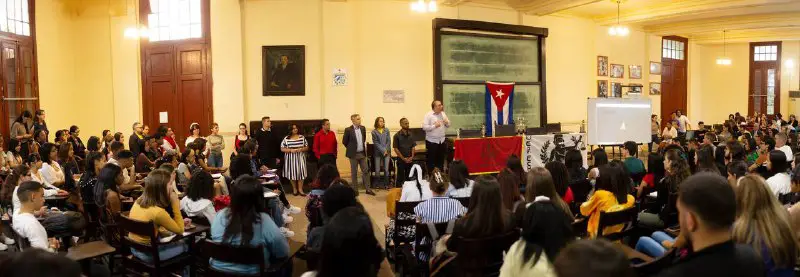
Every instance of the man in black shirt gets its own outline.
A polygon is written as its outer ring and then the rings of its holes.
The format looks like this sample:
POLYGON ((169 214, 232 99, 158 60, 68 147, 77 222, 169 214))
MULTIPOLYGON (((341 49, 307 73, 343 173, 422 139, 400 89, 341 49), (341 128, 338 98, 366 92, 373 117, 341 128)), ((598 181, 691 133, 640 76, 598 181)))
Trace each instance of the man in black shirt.
POLYGON ((132 127, 133 131, 129 138, 129 149, 134 155, 134 159, 143 151, 144 145, 144 141, 143 128, 141 123, 135 122, 132 127))
POLYGON ((258 144, 258 157, 261 165, 266 166, 271 169, 275 169, 279 167, 281 154, 280 148, 281 138, 271 130, 271 122, 270 117, 266 116, 262 118, 262 128, 254 132, 253 136, 256 140, 258 144))
POLYGON ((659 277, 707 276, 746 277, 765 276, 763 262, 750 246, 737 244, 732 241, 730 231, 736 216, 736 202, 733 189, 719 174, 707 173, 702 173, 691 176, 680 185, 677 205, 679 216, 681 234, 688 242, 693 252, 660 273, 659 277))
POLYGON ((392 144, 394 153, 395 153, 398 159, 397 166, 396 187, 402 187, 403 182, 408 178, 408 171, 411 167, 413 163, 414 151, 416 144, 409 131, 409 121, 405 118, 401 118, 400 123, 402 129, 394 135, 392 144))

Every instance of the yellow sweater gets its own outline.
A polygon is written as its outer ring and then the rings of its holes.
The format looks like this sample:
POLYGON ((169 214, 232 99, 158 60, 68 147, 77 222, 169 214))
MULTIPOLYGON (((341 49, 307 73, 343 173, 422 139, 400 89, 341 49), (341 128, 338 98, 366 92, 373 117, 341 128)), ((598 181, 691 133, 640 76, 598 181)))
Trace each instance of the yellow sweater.
MULTIPOLYGON (((158 229, 154 229, 154 235, 161 228, 176 234, 182 234, 184 231, 184 225, 182 215, 181 215, 179 202, 175 201, 171 204, 174 217, 171 218, 165 209, 155 206, 144 208, 139 205, 137 200, 134 204, 130 212, 129 218, 141 221, 152 221, 158 229)), ((128 237, 133 240, 140 243, 146 244, 150 244, 150 237, 136 235, 129 232, 128 237)))
MULTIPOLYGON (((610 212, 622 210, 632 207, 635 203, 635 198, 631 195, 627 195, 627 202, 620 205, 613 193, 605 190, 597 190, 590 199, 582 204, 579 211, 585 216, 589 216, 589 220, 587 224, 587 231, 592 238, 596 237, 599 225, 599 220, 600 212, 610 212)), ((621 231, 624 226, 622 225, 618 225, 614 226, 605 227, 603 234, 608 234, 621 231)))

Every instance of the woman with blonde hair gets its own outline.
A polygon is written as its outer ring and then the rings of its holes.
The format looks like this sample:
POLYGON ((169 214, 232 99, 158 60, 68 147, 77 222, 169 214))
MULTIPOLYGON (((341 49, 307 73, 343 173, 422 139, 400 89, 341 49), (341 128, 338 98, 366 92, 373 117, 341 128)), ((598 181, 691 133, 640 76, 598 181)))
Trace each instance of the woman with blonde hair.
POLYGON ((768 277, 787 276, 793 276, 793 269, 798 257, 798 242, 790 225, 788 214, 775 197, 763 178, 756 175, 749 175, 742 178, 735 189, 736 197, 737 217, 732 230, 732 238, 737 243, 747 244, 753 247, 764 262, 768 277))

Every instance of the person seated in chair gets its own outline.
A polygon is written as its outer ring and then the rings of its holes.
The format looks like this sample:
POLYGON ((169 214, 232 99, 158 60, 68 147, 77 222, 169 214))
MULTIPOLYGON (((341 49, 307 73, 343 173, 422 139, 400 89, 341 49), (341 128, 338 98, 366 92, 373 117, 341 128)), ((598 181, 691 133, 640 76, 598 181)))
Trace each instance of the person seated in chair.
MULTIPOLYGON (((628 141, 624 143, 625 152, 623 150, 624 164, 625 168, 631 176, 632 179, 635 176, 639 176, 638 180, 634 179, 640 182, 641 179, 645 173, 645 166, 641 159, 638 158, 638 145, 632 141, 628 141)), ((635 187, 639 185, 638 183, 634 183, 635 187)))
MULTIPOLYGON (((129 215, 130 219, 146 222, 152 222, 156 229, 155 230, 160 237, 167 237, 173 234, 182 234, 185 230, 185 224, 180 209, 180 202, 174 189, 170 187, 169 183, 171 178, 169 173, 164 170, 159 169, 150 173, 145 179, 145 185, 143 194, 134 203, 129 215), (163 232, 159 232, 162 228, 171 233, 163 232), (167 211, 166 209, 171 209, 171 215, 167 211)), ((175 257, 184 253, 188 250, 187 244, 181 241, 160 245, 158 259, 165 261, 175 257)), ((128 238, 137 243, 149 245, 151 240, 150 236, 143 236, 129 232, 128 238)), ((138 258, 146 262, 151 262, 154 258, 149 253, 141 252, 135 249, 131 249, 131 253, 138 258)))
POLYGON ((214 219, 217 213, 215 209, 212 201, 214 197, 214 180, 208 172, 200 171, 195 174, 191 179, 190 184, 187 189, 186 195, 180 202, 182 210, 190 217, 196 217, 203 216, 209 223, 214 222, 214 219))
POLYGON ((60 247, 59 243, 55 238, 48 239, 47 232, 44 227, 33 213, 42 212, 44 205, 44 188, 42 184, 34 181, 26 181, 19 185, 17 189, 17 195, 22 205, 19 214, 13 217, 12 223, 14 231, 30 242, 31 247, 54 252, 60 247))

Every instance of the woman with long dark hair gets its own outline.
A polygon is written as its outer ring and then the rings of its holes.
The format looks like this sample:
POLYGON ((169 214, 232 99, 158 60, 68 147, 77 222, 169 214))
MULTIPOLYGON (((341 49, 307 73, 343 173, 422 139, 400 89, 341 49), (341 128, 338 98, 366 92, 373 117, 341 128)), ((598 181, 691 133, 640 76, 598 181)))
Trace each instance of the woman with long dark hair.
POLYGON ((558 161, 552 161, 545 164, 545 168, 549 171, 554 183, 556 191, 566 204, 570 204, 574 201, 574 197, 571 189, 569 186, 570 178, 567 167, 566 168, 565 164, 558 161))
POLYGON ((786 194, 791 192, 791 178, 788 173, 791 166, 784 152, 780 150, 774 150, 769 153, 769 158, 767 161, 767 168, 771 176, 766 181, 766 183, 776 197, 782 194, 786 194))
POLYGON ((101 169, 97 178, 97 182, 94 186, 94 195, 93 199, 95 204, 104 212, 100 216, 106 220, 113 220, 116 214, 118 214, 121 210, 121 196, 119 188, 124 182, 123 170, 118 166, 110 163, 103 165, 105 166, 101 169))
POLYGON ((588 172, 584 165, 583 156, 579 150, 575 149, 571 149, 566 152, 565 159, 564 163, 567 168, 568 174, 570 178, 570 183, 572 183, 586 179, 588 172))
POLYGON ((58 148, 55 144, 47 143, 42 146, 39 154, 43 162, 42 169, 39 170, 42 175, 43 179, 45 185, 49 184, 56 187, 60 187, 64 185, 66 178, 62 167, 58 162, 58 148))
MULTIPOLYGON (((482 238, 502 234, 509 231, 514 228, 511 211, 503 208, 501 194, 500 185, 494 177, 485 175, 478 178, 472 192, 467 213, 463 217, 456 220, 453 230, 452 236, 464 238, 482 238)), ((449 244, 455 240, 451 240, 447 243, 449 244)))
POLYGON ((162 149, 166 152, 171 150, 177 153, 180 153, 180 149, 178 144, 176 143, 175 138, 174 131, 169 127, 165 125, 161 125, 158 129, 158 133, 162 136, 163 140, 163 144, 161 145, 162 149))
POLYGON ((523 170, 521 159, 517 155, 513 154, 508 157, 506 164, 506 168, 502 170, 509 172, 516 176, 519 181, 519 186, 520 190, 524 190, 524 188, 527 182, 526 179, 526 174, 524 168, 523 170))
POLYGON ((521 238, 511 246, 506 255, 500 271, 500 277, 527 276, 553 276, 552 264, 559 252, 570 242, 574 240, 573 231, 570 218, 557 205, 550 201, 542 199, 532 203, 527 207, 522 225, 522 231, 521 238))
POLYGON ((599 148, 592 151, 593 165, 589 168, 588 179, 592 180, 596 179, 599 173, 598 167, 605 165, 609 162, 607 154, 604 149, 599 148))
POLYGON ((27 156, 29 149, 29 144, 33 137, 32 132, 32 115, 30 111, 24 109, 16 119, 12 125, 10 131, 10 137, 15 139, 19 141, 22 147, 21 152, 22 156, 27 156))
POLYGON ((469 179, 469 173, 468 169, 466 165, 463 161, 459 160, 453 160, 449 165, 449 175, 450 185, 448 188, 447 196, 452 197, 460 198, 465 197, 470 197, 474 183, 474 181, 469 179))
POLYGON ((45 121, 46 115, 45 110, 40 109, 35 112, 35 115, 33 119, 33 129, 34 131, 38 130, 42 130, 44 133, 44 142, 47 142, 47 138, 49 134, 49 131, 47 125, 45 121))
POLYGON ((666 153, 664 160, 665 177, 656 185, 657 198, 656 199, 656 205, 661 210, 657 213, 645 212, 639 214, 639 222, 643 225, 655 228, 662 228, 676 224, 678 220, 676 203, 680 184, 691 175, 687 161, 681 157, 680 151, 676 150, 671 150, 666 153))
POLYGON ((337 277, 341 276, 358 277, 375 277, 384 258, 382 250, 375 237, 372 220, 362 207, 348 207, 339 211, 326 226, 321 250, 320 265, 318 272, 310 272, 303 275, 303 277, 337 277))
POLYGON ((6 155, 9 159, 9 167, 15 167, 23 164, 23 158, 21 154, 22 146, 17 139, 11 138, 9 141, 9 147, 8 151, 6 155))
POLYGON ((85 161, 85 170, 78 182, 78 186, 82 199, 83 203, 94 203, 94 187, 98 181, 98 177, 102 169, 106 163, 105 155, 100 152, 94 151, 90 151, 87 155, 85 161))
POLYGON ((637 198, 641 198, 642 196, 650 193, 655 190, 656 184, 663 178, 665 173, 664 166, 664 157, 658 153, 649 153, 648 156, 648 163, 647 172, 641 182, 637 188, 637 198))
POLYGON ((80 157, 82 159, 86 157, 85 153, 87 149, 81 138, 79 137, 80 133, 80 129, 76 125, 72 125, 69 130, 70 138, 69 140, 72 145, 76 156, 80 157))
POLYGON ((705 145, 700 148, 697 152, 695 157, 697 166, 695 173, 705 172, 709 172, 713 173, 720 174, 720 173, 715 163, 714 156, 714 150, 712 146, 705 145))
POLYGON ((323 202, 322 200, 327 190, 335 181, 339 180, 340 176, 338 170, 334 165, 329 164, 325 164, 318 170, 316 184, 309 193, 306 205, 306 215, 309 221, 308 229, 309 231, 324 224, 322 211, 323 207, 323 202))
POLYGON ((191 123, 190 126, 189 131, 189 135, 186 139, 185 141, 185 145, 187 148, 191 147, 192 143, 197 139, 202 137, 201 136, 200 134, 201 130, 200 125, 197 123, 191 123))
POLYGON ((523 196, 520 191, 519 182, 520 182, 518 176, 509 170, 502 170, 498 175, 497 181, 500 188, 501 196, 501 200, 502 205, 506 210, 511 211, 515 211, 520 204, 524 204, 525 200, 523 196))
POLYGON ((100 138, 99 138, 95 136, 91 136, 87 141, 86 147, 86 151, 89 152, 100 152, 102 149, 101 142, 100 138))
MULTIPOLYGON (((401 195, 400 202, 407 202, 424 201, 430 199, 432 195, 429 182, 423 179, 423 175, 421 167, 416 164, 411 168, 409 176, 407 176, 407 180, 403 183, 401 195)), ((399 177, 405 177, 404 175, 399 177)))
MULTIPOLYGON (((263 246, 265 263, 269 265, 271 260, 287 257, 289 253, 288 243, 273 220, 264 210, 263 188, 258 179, 248 175, 242 175, 234 181, 231 190, 231 201, 228 207, 219 211, 211 226, 211 237, 214 242, 236 246, 249 246, 254 247, 263 246)), ((231 273, 254 275, 259 274, 259 267, 255 265, 247 265, 235 264, 211 259, 210 266, 218 270, 231 273)))
MULTIPOLYGON (((635 204, 635 200, 632 195, 625 193, 627 191, 622 178, 626 177, 623 170, 624 166, 609 164, 599 167, 599 175, 596 181, 596 189, 593 195, 585 202, 580 207, 581 214, 588 217, 587 232, 592 237, 596 237, 599 226, 599 218, 601 212, 608 212, 622 210, 631 207, 635 204)), ((621 231, 623 226, 614 226, 606 227, 603 233, 607 234, 621 231)))

